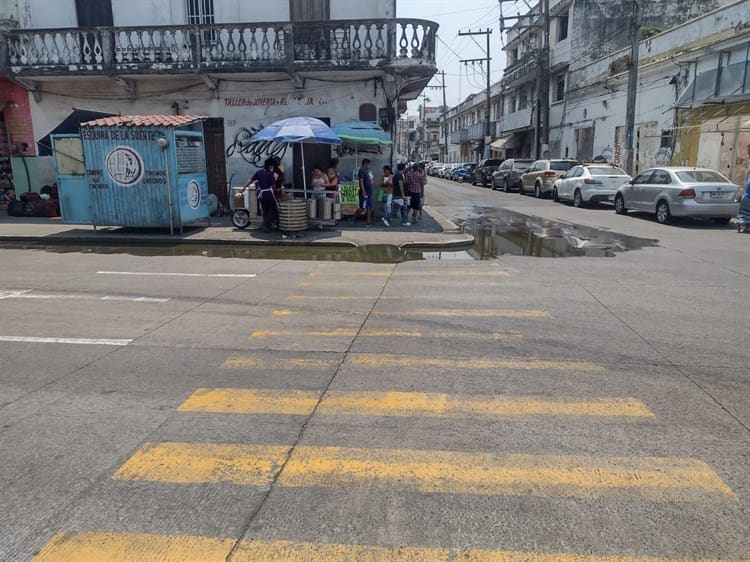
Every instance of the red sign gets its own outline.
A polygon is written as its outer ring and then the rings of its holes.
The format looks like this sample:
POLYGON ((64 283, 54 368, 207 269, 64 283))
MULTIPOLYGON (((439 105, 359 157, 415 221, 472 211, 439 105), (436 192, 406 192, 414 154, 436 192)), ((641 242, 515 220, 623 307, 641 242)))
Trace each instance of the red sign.
POLYGON ((3 112, 7 130, 8 142, 13 156, 36 156, 36 148, 28 92, 19 86, 5 79, 0 79, 0 104, 4 104, 3 112))

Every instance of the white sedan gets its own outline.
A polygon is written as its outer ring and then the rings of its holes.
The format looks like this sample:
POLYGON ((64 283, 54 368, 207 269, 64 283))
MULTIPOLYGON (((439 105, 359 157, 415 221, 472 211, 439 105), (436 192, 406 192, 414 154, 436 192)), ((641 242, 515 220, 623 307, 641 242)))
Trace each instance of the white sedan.
POLYGON ((552 196, 555 201, 572 201, 575 207, 607 201, 613 201, 618 188, 631 180, 631 176, 618 167, 603 163, 601 164, 585 164, 576 166, 572 168, 554 183, 552 196))

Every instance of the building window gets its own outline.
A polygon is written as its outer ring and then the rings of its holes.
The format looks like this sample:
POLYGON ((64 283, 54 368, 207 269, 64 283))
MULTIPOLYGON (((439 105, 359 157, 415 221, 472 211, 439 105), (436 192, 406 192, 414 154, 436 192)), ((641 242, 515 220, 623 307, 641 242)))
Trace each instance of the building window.
POLYGON ((555 90, 554 101, 563 101, 565 97, 565 90, 566 86, 565 75, 561 74, 556 77, 555 82, 555 90))
POLYGON ((214 8, 214 4, 213 0, 187 0, 187 6, 188 24, 192 25, 211 24, 215 23, 214 8))
POLYGON ((558 31, 557 36, 557 41, 559 42, 564 40, 568 38, 569 18, 569 14, 566 12, 565 14, 558 16, 557 21, 558 22, 557 27, 558 31))
POLYGON ((319 21, 330 20, 330 0, 290 0, 291 21, 319 21))
POLYGON ((527 92, 526 87, 522 87, 519 91, 519 95, 518 108, 520 110, 526 109, 528 105, 528 96, 527 92))
POLYGON ((519 57, 519 51, 518 47, 515 47, 510 51, 509 56, 509 64, 513 64, 517 62, 519 57))
POLYGON ((359 106, 359 120, 369 122, 377 122, 377 109, 375 105, 370 103, 366 103, 359 106))

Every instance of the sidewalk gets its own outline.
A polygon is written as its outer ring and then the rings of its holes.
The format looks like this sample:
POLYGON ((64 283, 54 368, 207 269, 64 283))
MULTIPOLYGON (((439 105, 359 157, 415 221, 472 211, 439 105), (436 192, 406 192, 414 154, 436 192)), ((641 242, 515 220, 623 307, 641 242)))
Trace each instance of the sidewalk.
POLYGON ((0 216, 0 243, 20 243, 70 245, 84 244, 117 245, 179 245, 183 244, 280 245, 301 245, 357 247, 372 245, 387 245, 406 248, 443 249, 469 247, 473 242, 473 236, 462 233, 460 228, 436 211, 425 206, 423 220, 411 227, 401 227, 399 221, 394 221, 391 227, 386 227, 378 216, 372 228, 366 228, 363 221, 351 223, 345 218, 334 227, 328 227, 323 230, 311 230, 288 236, 278 233, 266 233, 256 227, 240 230, 232 226, 229 217, 212 218, 210 226, 186 227, 182 236, 178 231, 171 237, 167 229, 142 229, 111 227, 101 227, 94 231, 93 227, 85 225, 68 225, 54 219, 33 218, 0 216))

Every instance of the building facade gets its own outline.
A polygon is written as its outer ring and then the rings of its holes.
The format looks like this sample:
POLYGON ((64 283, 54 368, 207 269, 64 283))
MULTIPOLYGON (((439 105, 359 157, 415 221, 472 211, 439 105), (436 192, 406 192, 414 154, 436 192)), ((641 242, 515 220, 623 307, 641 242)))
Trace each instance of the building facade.
MULTIPOLYGON (((18 11, 10 16, 0 39, 0 74, 8 82, 29 92, 30 119, 35 140, 42 139, 76 108, 119 114, 180 113, 199 114, 218 119, 208 140, 225 159, 215 174, 225 185, 244 182, 266 156, 264 148, 248 143, 254 132, 277 119, 300 115, 318 117, 332 124, 354 120, 377 121, 393 131, 398 103, 416 98, 435 72, 435 38, 438 26, 430 21, 395 18, 396 0, 285 0, 267 3, 227 0, 16 0, 18 11)), ((49 158, 34 159, 39 183, 50 182, 54 175, 49 158)), ((292 151, 283 155, 287 166, 297 170, 292 151)), ((325 159, 325 148, 309 158, 325 159)))
MULTIPOLYGON (((624 145, 630 34, 633 23, 633 3, 607 0, 550 0, 548 29, 539 3, 519 18, 514 18, 505 40, 506 67, 501 81, 491 86, 492 154, 501 157, 566 157, 589 160, 598 156, 620 162, 624 145), (537 95, 546 84, 550 85, 546 96, 537 95)), ((668 151, 675 162, 698 162, 697 154, 707 154, 710 150, 696 150, 697 119, 715 120, 725 116, 710 98, 711 109, 693 99, 687 108, 684 93, 693 84, 711 82, 705 76, 689 78, 690 71, 698 76, 704 67, 714 68, 712 76, 724 86, 718 86, 724 108, 731 103, 739 116, 744 93, 738 81, 746 58, 741 49, 747 35, 748 1, 718 0, 695 2, 688 0, 639 0, 642 37, 638 102, 636 161, 638 166, 664 162, 668 151), (686 149, 686 135, 692 140, 686 149), (736 95, 727 97, 732 87, 736 95), (716 54, 727 48, 729 53, 716 54)), ((486 90, 470 96, 448 112, 449 161, 476 161, 481 159, 480 143, 486 100, 486 90)))

